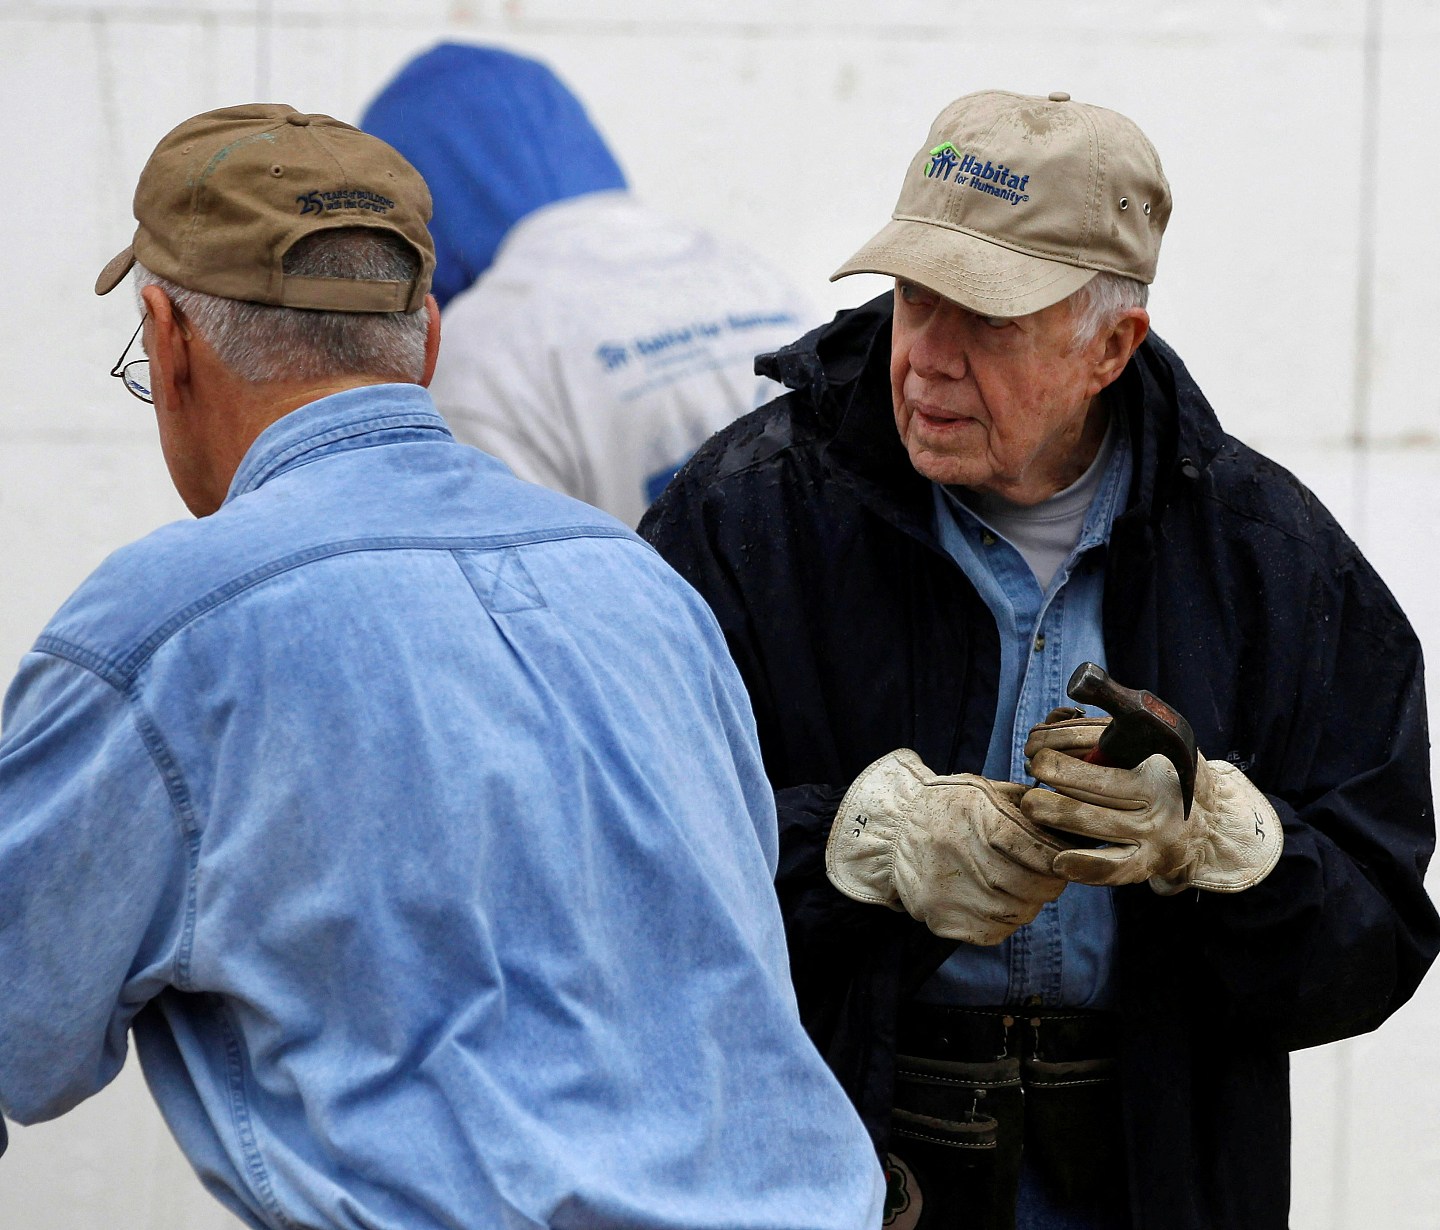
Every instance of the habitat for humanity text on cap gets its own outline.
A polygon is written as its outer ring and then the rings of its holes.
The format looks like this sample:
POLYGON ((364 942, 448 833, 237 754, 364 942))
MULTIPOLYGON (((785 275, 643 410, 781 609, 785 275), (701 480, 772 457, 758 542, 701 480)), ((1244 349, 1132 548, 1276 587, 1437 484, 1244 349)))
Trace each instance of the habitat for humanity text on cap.
POLYGON ((1153 146, 1133 122, 1114 111, 1073 101, 1061 91, 1044 98, 999 91, 985 91, 964 96, 942 110, 908 169, 891 221, 831 277, 864 272, 887 274, 918 283, 976 312, 1003 317, 1025 315, 1062 300, 1105 270, 1149 284, 1154 278, 1161 238, 1172 209, 1170 189, 1153 146))

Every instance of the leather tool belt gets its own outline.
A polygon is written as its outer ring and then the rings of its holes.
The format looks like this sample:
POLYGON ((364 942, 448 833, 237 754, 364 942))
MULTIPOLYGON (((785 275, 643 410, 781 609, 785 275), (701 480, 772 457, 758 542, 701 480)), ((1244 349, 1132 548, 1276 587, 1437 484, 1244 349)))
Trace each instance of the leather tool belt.
POLYGON ((1127 1225, 1118 1071, 1118 1019, 1112 1014, 1076 1009, 1009 1008, 973 1009, 912 1003, 902 1007, 899 1024, 895 1103, 890 1151, 884 1158, 889 1182, 884 1226, 892 1230, 1015 1230, 1017 1200, 1071 1215, 1076 1225, 1127 1225), (1026 1190, 1020 1192, 1023 1157, 1026 1190))

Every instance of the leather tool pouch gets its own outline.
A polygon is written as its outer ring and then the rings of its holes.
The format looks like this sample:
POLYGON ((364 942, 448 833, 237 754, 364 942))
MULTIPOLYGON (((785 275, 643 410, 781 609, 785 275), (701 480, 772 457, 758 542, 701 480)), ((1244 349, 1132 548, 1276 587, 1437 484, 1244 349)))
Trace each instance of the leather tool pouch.
POLYGON ((1113 1217, 1123 1215, 1124 1169, 1118 1071, 1111 1018, 1074 1011, 1033 1010, 1041 1015, 1025 1016, 1014 1010, 993 1011, 912 1006, 902 1019, 901 1037, 929 1055, 898 1054, 890 1151, 884 1159, 890 1183, 884 1225, 889 1230, 1014 1230, 1023 1156, 1027 1199, 1083 1217, 1093 1213, 1100 1225, 1120 1224, 1113 1217), (979 1062, 967 1061, 977 1055, 999 1056, 979 1062))
POLYGON ((1104 1059, 1070 1062, 1048 1062, 1029 1058, 1023 1062, 1024 1112, 1024 1147, 1027 1160, 1055 1201, 1065 1207, 1088 1208, 1109 1198, 1124 1162, 1119 1141, 1120 1106, 1116 1059, 1104 1059))
POLYGON ((898 1055, 891 1151, 885 1160, 890 1181, 884 1225, 892 1230, 1013 1230, 1023 1123, 1019 1059, 1007 1058, 987 1063, 965 1063, 898 1055))

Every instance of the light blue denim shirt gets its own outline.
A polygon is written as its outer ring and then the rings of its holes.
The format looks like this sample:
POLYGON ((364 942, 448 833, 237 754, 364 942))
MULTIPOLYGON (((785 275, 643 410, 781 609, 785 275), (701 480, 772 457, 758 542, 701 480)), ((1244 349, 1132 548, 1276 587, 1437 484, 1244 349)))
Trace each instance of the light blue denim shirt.
MULTIPOLYGON (((1018 549, 939 484, 934 487, 936 527, 943 546, 970 579, 996 620, 1001 652, 996 718, 983 772, 990 779, 1035 784, 1026 774, 1023 748, 1031 728, 1057 706, 1073 704, 1064 691, 1074 667, 1087 660, 1106 665, 1102 619, 1105 543, 1129 490, 1132 466, 1126 433, 1115 432, 1115 444, 1089 507, 1078 542, 1044 591, 1018 549)), ((1030 924, 996 947, 961 946, 916 996, 926 1002, 988 1006, 1028 1004, 1099 1008, 1112 1004, 1115 919, 1109 890, 1072 884, 1030 924)))
POLYGON ((774 888, 776 822, 743 687, 708 608, 647 546, 601 512, 513 478, 497 460, 455 443, 419 386, 387 385, 344 392, 303 407, 265 430, 243 460, 223 508, 206 519, 168 526, 112 556, 61 609, 26 658, 6 700, 0 771, 0 1108, 22 1124, 57 1115, 103 1087, 121 1067, 131 1025, 148 1082, 175 1136, 207 1186, 249 1226, 413 1230, 444 1227, 853 1227, 878 1224, 884 1183, 862 1124, 799 1026, 774 888))

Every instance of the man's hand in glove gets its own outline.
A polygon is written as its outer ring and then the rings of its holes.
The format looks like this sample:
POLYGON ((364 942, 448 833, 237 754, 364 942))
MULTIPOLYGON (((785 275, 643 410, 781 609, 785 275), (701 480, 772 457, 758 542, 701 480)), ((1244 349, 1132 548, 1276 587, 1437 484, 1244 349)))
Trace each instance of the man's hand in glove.
POLYGON ((1156 754, 1131 770, 1092 764, 1081 759, 1097 742, 1108 719, 1076 718, 1072 710, 1052 713, 1048 722, 1034 728, 1024 750, 1035 779, 1052 790, 1033 789, 1022 798, 1022 812, 1033 823, 1107 843, 1099 848, 1070 849, 1055 858, 1055 871, 1070 881, 1094 885, 1119 885, 1148 881, 1154 890, 1165 895, 1189 887, 1218 892, 1239 892, 1260 882, 1273 869, 1283 846, 1282 827, 1272 805, 1242 772, 1227 762, 1198 759, 1193 804, 1186 816, 1177 772, 1166 756, 1156 754))
POLYGON ((1059 897, 1067 882, 1052 871, 1053 860, 1067 848, 1028 822, 1016 806, 1026 788, 973 775, 935 776, 912 750, 902 748, 875 761, 855 780, 842 802, 827 843, 826 871, 836 888, 853 899, 909 912, 938 935, 980 945, 998 944, 1020 926, 1032 921, 1045 903, 1059 897))

